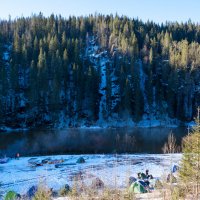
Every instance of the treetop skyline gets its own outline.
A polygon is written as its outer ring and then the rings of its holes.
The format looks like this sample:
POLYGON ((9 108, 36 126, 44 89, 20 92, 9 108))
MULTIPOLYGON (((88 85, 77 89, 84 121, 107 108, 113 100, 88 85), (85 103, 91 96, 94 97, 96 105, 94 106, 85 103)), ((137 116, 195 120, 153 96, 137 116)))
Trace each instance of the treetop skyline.
POLYGON ((0 11, 0 19, 8 19, 10 15, 12 19, 18 18, 22 16, 27 17, 33 14, 37 14, 41 12, 46 16, 50 16, 52 13, 56 15, 61 15, 67 18, 72 15, 77 16, 84 16, 97 13, 108 15, 112 14, 125 15, 132 18, 139 18, 145 22, 149 20, 158 23, 164 23, 167 21, 176 21, 180 23, 188 21, 190 18, 192 22, 198 23, 200 18, 198 10, 200 6, 200 2, 197 0, 188 1, 186 0, 178 0, 174 1, 172 0, 164 1, 154 0, 150 1, 144 0, 139 1, 133 0, 127 0, 123 1, 117 0, 113 0, 105 1, 107 0, 96 1, 88 0, 82 1, 78 0, 74 1, 65 0, 57 0, 56 2, 52 0, 48 0, 38 1, 40 0, 30 1, 23 0, 13 1, 10 0, 6 1, 2 1, 0 11))

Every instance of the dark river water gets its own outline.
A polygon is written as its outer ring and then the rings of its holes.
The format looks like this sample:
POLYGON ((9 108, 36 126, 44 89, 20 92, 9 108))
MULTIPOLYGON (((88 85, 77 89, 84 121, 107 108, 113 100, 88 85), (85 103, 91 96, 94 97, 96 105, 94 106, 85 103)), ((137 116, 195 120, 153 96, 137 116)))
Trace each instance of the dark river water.
POLYGON ((64 154, 105 153, 162 153, 162 148, 164 144, 167 140, 168 134, 172 131, 177 139, 177 143, 180 145, 182 137, 187 134, 187 128, 181 127, 177 128, 120 128, 98 129, 76 129, 54 130, 35 130, 23 132, 16 132, 0 133, 0 155, 14 156, 17 152, 24 156, 31 155, 41 155, 64 154))

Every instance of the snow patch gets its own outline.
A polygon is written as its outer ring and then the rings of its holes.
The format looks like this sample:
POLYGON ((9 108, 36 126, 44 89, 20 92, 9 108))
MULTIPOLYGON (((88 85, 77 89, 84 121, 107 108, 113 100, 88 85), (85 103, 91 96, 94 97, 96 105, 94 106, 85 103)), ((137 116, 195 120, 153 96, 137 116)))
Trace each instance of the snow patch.
POLYGON ((74 180, 75 176, 81 173, 86 184, 90 184, 92 179, 99 176, 106 186, 110 187, 114 187, 115 185, 120 188, 126 188, 128 179, 131 176, 136 176, 138 172, 142 172, 149 168, 149 173, 158 178, 165 174, 166 175, 169 173, 172 167, 172 163, 178 164, 181 158, 181 154, 172 154, 174 155, 166 154, 126 154, 118 155, 110 154, 106 155, 98 154, 95 155, 72 155, 48 156, 34 157, 38 160, 42 160, 50 157, 52 159, 64 159, 64 164, 67 164, 61 168, 55 168, 55 164, 47 164, 35 168, 28 166, 28 161, 30 157, 23 157, 18 160, 13 159, 9 162, 5 164, 0 164, 1 176, 1 188, 5 194, 9 190, 13 190, 21 194, 25 194, 30 187, 38 184, 42 182, 55 189, 59 189, 66 184, 72 185, 74 180), (82 164, 77 164, 76 161, 81 156, 85 158, 86 162, 82 164))

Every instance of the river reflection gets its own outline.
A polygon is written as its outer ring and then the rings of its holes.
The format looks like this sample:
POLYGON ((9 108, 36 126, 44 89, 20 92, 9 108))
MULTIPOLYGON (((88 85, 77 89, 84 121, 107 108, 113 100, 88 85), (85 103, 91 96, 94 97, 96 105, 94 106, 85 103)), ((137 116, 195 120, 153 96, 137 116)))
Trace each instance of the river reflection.
POLYGON ((183 127, 177 128, 119 128, 97 129, 76 129, 54 130, 35 130, 24 132, 18 132, 0 133, 0 153, 9 156, 13 156, 17 152, 24 156, 29 155, 40 155, 63 154, 93 153, 162 153, 162 147, 167 140, 168 135, 170 132, 172 130, 177 139, 178 143, 180 146, 181 138, 187 134, 187 129, 183 127))

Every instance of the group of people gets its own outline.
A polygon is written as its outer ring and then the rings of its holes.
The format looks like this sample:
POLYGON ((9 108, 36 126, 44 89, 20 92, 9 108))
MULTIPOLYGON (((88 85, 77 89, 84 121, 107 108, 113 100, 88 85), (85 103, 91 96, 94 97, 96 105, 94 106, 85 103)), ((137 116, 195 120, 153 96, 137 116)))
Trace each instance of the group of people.
POLYGON ((153 179, 153 176, 149 174, 149 170, 147 169, 145 173, 143 173, 139 172, 138 175, 138 179, 144 179, 142 180, 147 179, 153 179))
POLYGON ((150 181, 148 180, 153 179, 153 177, 150 173, 149 175, 149 170, 147 169, 145 173, 143 173, 139 172, 138 175, 138 180, 140 183, 141 184, 145 187, 145 189, 149 190, 147 189, 149 189, 150 181))

